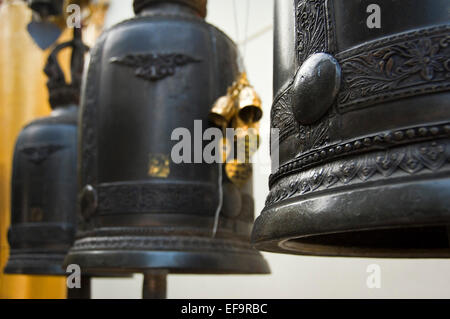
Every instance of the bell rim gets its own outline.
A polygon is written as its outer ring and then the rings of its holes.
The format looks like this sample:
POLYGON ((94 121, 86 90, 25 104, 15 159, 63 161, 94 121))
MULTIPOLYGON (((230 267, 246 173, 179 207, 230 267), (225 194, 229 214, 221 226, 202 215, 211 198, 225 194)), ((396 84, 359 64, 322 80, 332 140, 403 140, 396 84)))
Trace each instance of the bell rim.
MULTIPOLYGON (((331 257, 359 258, 396 259, 445 259, 450 258, 450 248, 431 249, 413 249, 405 250, 400 253, 397 249, 372 249, 370 251, 363 247, 353 247, 349 248, 338 246, 326 245, 315 245, 296 241, 301 237, 292 237, 290 238, 263 241, 259 243, 255 243, 255 248, 259 250, 267 252, 302 256, 331 257), (289 245, 291 241, 295 241, 293 245, 289 245), (300 246, 302 250, 298 250, 300 246)), ((369 231, 387 230, 390 228, 379 228, 377 229, 372 229, 369 231)), ((333 235, 333 232, 328 234, 320 234, 316 236, 329 235, 333 235)), ((422 225, 431 227, 440 225, 422 225)), ((313 237, 317 235, 310 235, 305 237, 313 237)), ((354 233, 365 232, 363 230, 354 233)), ((391 228, 392 231, 398 228, 391 228)), ((344 234, 343 233, 334 234, 344 234)))
POLYGON ((257 275, 270 274, 270 269, 268 263, 260 253, 248 255, 241 253, 231 253, 215 252, 160 250, 162 251, 112 250, 93 250, 95 251, 74 252, 70 252, 66 257, 64 264, 76 264, 80 266, 82 271, 88 272, 105 273, 143 273, 152 269, 163 269, 172 274, 218 275, 237 275, 242 274, 249 275, 253 274, 257 275))
POLYGON ((63 267, 63 263, 65 255, 42 254, 42 256, 36 255, 32 258, 22 258, 19 256, 15 257, 12 251, 11 254, 6 265, 4 269, 4 274, 14 274, 31 275, 54 276, 65 276, 67 275, 63 267))
POLYGON ((256 219, 252 234, 252 243, 256 249, 263 251, 296 255, 340 257, 381 258, 450 258, 450 188, 443 187, 450 182, 450 177, 442 177, 438 179, 432 179, 384 185, 385 189, 379 189, 379 184, 351 191, 343 190, 339 192, 321 194, 298 201, 298 197, 280 202, 264 209, 260 216, 256 219), (447 227, 448 246, 444 248, 378 248, 354 245, 348 246, 310 244, 316 240, 329 240, 336 236, 349 235, 372 235, 366 232, 398 231, 400 230, 417 231, 432 227, 447 227), (405 201, 391 201, 393 197, 400 198, 406 194, 419 194, 425 191, 429 195, 414 207, 405 205, 405 201), (352 215, 339 208, 339 202, 350 201, 357 204, 359 215, 352 215), (322 204, 335 199, 334 211, 318 210, 316 205, 322 204), (335 217, 339 215, 347 216, 344 222, 335 217), (435 207, 432 213, 428 207, 435 207), (376 199, 377 205, 371 205, 376 199), (371 218, 377 213, 377 218, 371 218), (366 196, 364 201, 361 196, 366 196))
POLYGON ((260 107, 253 105, 248 105, 239 110, 238 114, 239 118, 244 124, 253 123, 259 122, 262 118, 263 116, 263 112, 260 107), (252 114, 252 120, 249 120, 249 114, 252 114))

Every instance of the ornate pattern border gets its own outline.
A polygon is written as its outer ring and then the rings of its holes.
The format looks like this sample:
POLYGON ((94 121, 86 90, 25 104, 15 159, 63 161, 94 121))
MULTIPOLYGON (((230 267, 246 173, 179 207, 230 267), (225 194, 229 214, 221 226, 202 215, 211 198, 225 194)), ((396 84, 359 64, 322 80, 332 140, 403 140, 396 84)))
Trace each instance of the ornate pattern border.
POLYGON ((450 162, 450 144, 448 140, 439 140, 430 142, 405 146, 384 151, 374 152, 355 157, 326 164, 319 167, 290 176, 282 180, 272 187, 266 201, 266 207, 289 198, 321 190, 378 179, 385 179, 390 177, 397 173, 404 175, 413 175, 423 171, 436 171, 440 169, 450 162))
POLYGON ((301 125, 295 120, 292 109, 291 94, 291 85, 275 100, 271 110, 271 124, 273 128, 279 128, 279 138, 278 143, 282 142, 290 136, 295 134, 301 142, 301 148, 298 152, 303 152, 323 146, 329 141, 329 130, 331 119, 335 116, 335 112, 332 110, 326 115, 322 121, 309 125, 301 125))
POLYGON ((280 166, 277 172, 271 175, 269 181, 271 187, 278 179, 297 171, 301 171, 326 162, 346 156, 374 150, 385 149, 398 145, 423 141, 433 139, 450 137, 450 122, 445 123, 437 124, 427 126, 413 127, 379 133, 371 136, 362 137, 357 139, 323 147, 303 154, 290 162, 280 166))
MULTIPOLYGON (((337 112, 343 113, 370 106, 376 103, 393 100, 401 98, 450 90, 450 26, 440 26, 391 36, 336 54, 341 65, 343 74, 343 86, 337 100, 337 112)), ((275 99, 272 107, 271 116, 272 127, 280 129, 279 143, 291 135, 300 133, 302 127, 296 122, 292 112, 291 91, 291 85, 286 90, 279 94, 275 99)), ((315 126, 303 127, 303 131, 315 131, 315 126)))
POLYGON ((342 68, 343 76, 343 86, 338 97, 338 112, 343 113, 372 105, 376 103, 412 96, 450 90, 450 25, 444 25, 400 34, 367 43, 355 48, 337 54, 336 56, 342 68))
MULTIPOLYGON (((322 52, 333 53, 335 50, 335 44, 334 27, 331 15, 331 2, 328 0, 299 0, 295 2, 296 30, 296 52, 298 65, 300 65, 310 56, 315 53, 322 52)), ((295 121, 291 107, 291 83, 288 88, 281 93, 274 101, 271 112, 271 119, 272 127, 280 129, 279 144, 292 134, 298 134, 305 143, 305 149, 322 146, 328 138, 327 131, 328 123, 309 126, 301 126, 295 121)))
POLYGON ((328 0, 300 0, 295 2, 296 30, 296 41, 297 59, 299 66, 311 55, 318 52, 329 52, 334 50, 334 39, 328 0))
POLYGON ((97 148, 98 141, 97 122, 98 92, 100 78, 100 74, 101 58, 107 33, 102 34, 99 39, 99 40, 91 51, 90 62, 85 83, 89 83, 90 85, 84 87, 85 92, 82 92, 82 101, 85 101, 82 106, 81 139, 81 168, 81 185, 82 187, 88 184, 96 186, 97 182, 98 167, 97 148))
POLYGON ((206 211, 213 213, 217 205, 217 194, 210 184, 188 184, 148 183, 132 184, 115 183, 111 184, 100 184, 98 187, 98 206, 97 210, 99 214, 133 213, 167 212, 174 211, 178 213, 189 212, 189 213, 206 211))
POLYGON ((164 250, 179 251, 200 251, 223 252, 254 254, 259 254, 259 252, 251 247, 251 245, 242 241, 221 239, 217 238, 207 238, 187 236, 154 237, 134 236, 119 236, 117 237, 108 237, 86 238, 77 240, 71 250, 73 252, 91 250, 135 250, 158 251, 164 250))
POLYGON ((271 124, 272 128, 279 129, 279 144, 288 137, 296 132, 296 126, 298 126, 293 115, 291 93, 291 84, 287 89, 282 92, 279 96, 275 98, 274 102, 271 109, 271 124))

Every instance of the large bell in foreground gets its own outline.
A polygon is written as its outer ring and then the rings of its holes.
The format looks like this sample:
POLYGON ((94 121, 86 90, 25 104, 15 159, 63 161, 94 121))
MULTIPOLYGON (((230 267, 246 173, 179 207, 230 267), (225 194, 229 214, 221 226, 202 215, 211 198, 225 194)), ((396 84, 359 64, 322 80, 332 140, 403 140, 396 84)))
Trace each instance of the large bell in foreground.
POLYGON ((268 251, 310 255, 383 257, 450 257, 450 102, 450 41, 449 0, 424 1, 420 0, 378 1, 354 0, 297 0, 276 2, 275 29, 274 100, 271 117, 272 135, 272 155, 274 160, 279 160, 270 177, 270 190, 265 209, 255 223, 252 238, 257 248, 268 251))
POLYGON ((79 154, 80 198, 81 215, 84 219, 76 240, 66 259, 66 264, 79 264, 83 271, 145 272, 155 268, 175 273, 246 273, 269 273, 268 265, 260 254, 250 246, 249 240, 253 218, 252 184, 250 180, 242 187, 238 187, 227 178, 222 165, 204 163, 197 148, 203 146, 202 132, 209 127, 208 114, 215 100, 226 92, 238 75, 236 46, 225 34, 205 22, 206 1, 183 0, 159 1, 134 1, 136 17, 115 26, 103 34, 93 49, 83 89, 81 105, 81 129, 79 154), (192 149, 185 154, 192 162, 175 163, 171 155, 174 146, 179 143, 176 128, 191 135, 192 149))
POLYGON ((51 106, 53 110, 49 116, 35 120, 26 126, 17 138, 14 155, 12 181, 11 226, 8 233, 8 239, 10 246, 10 254, 4 273, 15 274, 65 275, 65 271, 62 267, 64 258, 74 239, 76 226, 77 178, 76 174, 77 158, 77 122, 79 93, 85 48, 80 39, 81 30, 75 28, 75 37, 72 41, 60 44, 50 54, 45 70, 49 78, 48 85, 51 106), (58 64, 57 56, 61 49, 72 47, 72 83, 66 84, 64 74, 58 64))

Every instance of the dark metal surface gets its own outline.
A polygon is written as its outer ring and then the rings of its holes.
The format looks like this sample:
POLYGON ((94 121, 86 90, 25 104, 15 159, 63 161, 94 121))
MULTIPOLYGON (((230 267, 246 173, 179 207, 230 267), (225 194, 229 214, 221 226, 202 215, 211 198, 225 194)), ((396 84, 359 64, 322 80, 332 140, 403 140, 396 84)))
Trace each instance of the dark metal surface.
MULTIPOLYGON (((170 272, 183 273, 269 273, 268 266, 260 254, 250 246, 249 239, 253 218, 252 182, 240 188, 231 183, 223 172, 223 200, 225 204, 237 195, 245 202, 251 201, 251 205, 224 205, 220 215, 217 232, 214 231, 215 216, 221 194, 219 190, 219 172, 224 168, 218 164, 192 163, 174 164, 171 159, 171 149, 178 142, 170 140, 173 130, 180 127, 188 129, 194 139, 194 120, 201 120, 203 130, 209 127, 208 116, 211 106, 218 97, 226 93, 227 88, 237 77, 237 49, 229 38, 199 17, 184 5, 171 1, 164 1, 163 5, 150 0, 136 17, 115 26, 103 34, 92 51, 88 72, 84 82, 81 105, 80 160, 79 166, 81 214, 84 218, 76 240, 66 259, 67 264, 79 264, 84 271, 145 272, 152 269, 166 269, 170 272)), ((194 161, 194 147, 191 154, 194 161)))
POLYGON ((305 61, 297 73, 294 80, 292 88, 292 105, 294 116, 297 122, 302 125, 309 125, 319 120, 331 107, 335 100, 340 88, 341 78, 341 70, 339 64, 332 56, 325 53, 318 53, 313 55, 305 61))
POLYGON ((153 5, 154 8, 158 6, 165 6, 165 7, 164 10, 166 13, 170 13, 172 10, 177 11, 177 9, 173 9, 169 6, 164 5, 169 2, 180 4, 189 8, 201 17, 206 17, 207 9, 207 0, 133 0, 133 8, 135 13, 138 14, 145 9, 151 5, 153 5))
POLYGON ((255 223, 252 238, 258 249, 278 252, 314 255, 381 257, 450 257, 448 226, 450 222, 450 106, 450 35, 449 2, 445 0, 428 1, 412 0, 393 1, 381 0, 377 2, 381 9, 381 29, 367 27, 367 7, 374 1, 358 0, 345 1, 331 0, 276 1, 275 30, 274 100, 271 117, 271 126, 279 130, 279 138, 271 141, 278 144, 279 163, 270 176, 270 190, 265 209, 255 223), (336 60, 336 67, 323 69, 323 64, 313 61, 326 61, 330 67, 336 60), (336 77, 340 71, 340 83, 336 77))
POLYGON ((7 273, 65 275, 62 265, 65 254, 74 240, 76 224, 76 198, 77 194, 76 177, 77 153, 77 107, 74 103, 73 96, 80 85, 81 72, 79 66, 83 64, 84 47, 80 41, 76 40, 56 46, 49 58, 45 70, 49 78, 48 85, 53 111, 50 116, 35 120, 25 127, 17 138, 13 162, 11 226, 8 233, 8 240, 11 248, 8 262, 5 269, 7 273), (67 85, 56 58, 60 50, 72 46, 74 60, 72 64, 72 83, 67 85))

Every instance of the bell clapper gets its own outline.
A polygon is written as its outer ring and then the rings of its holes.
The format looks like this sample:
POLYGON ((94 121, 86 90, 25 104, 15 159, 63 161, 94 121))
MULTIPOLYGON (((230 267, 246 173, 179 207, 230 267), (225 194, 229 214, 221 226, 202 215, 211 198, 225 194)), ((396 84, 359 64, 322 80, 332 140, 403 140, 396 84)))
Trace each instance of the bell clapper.
POLYGON ((167 279, 168 271, 164 269, 160 270, 151 270, 144 273, 143 287, 142 298, 145 299, 167 299, 167 279))

